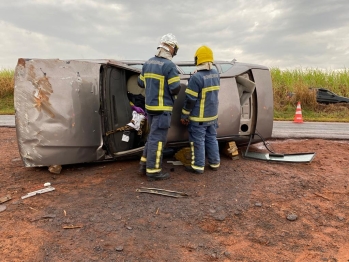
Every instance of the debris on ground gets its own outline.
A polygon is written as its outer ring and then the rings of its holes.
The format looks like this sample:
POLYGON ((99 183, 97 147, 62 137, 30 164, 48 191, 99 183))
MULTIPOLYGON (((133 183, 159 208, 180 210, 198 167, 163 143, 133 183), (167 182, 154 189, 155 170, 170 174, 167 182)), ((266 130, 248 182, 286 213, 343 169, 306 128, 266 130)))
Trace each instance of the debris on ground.
POLYGON ((0 205, 0 212, 2 212, 6 210, 6 205, 0 205))
POLYGON ((225 155, 233 160, 235 160, 239 159, 239 156, 238 147, 237 147, 235 142, 234 141, 230 141, 229 143, 228 141, 222 151, 225 155))
POLYGON ((185 147, 176 152, 175 156, 174 156, 176 160, 180 161, 184 166, 190 166, 191 164, 191 151, 190 147, 185 147))
POLYGON ((188 195, 188 194, 181 192, 168 190, 156 188, 148 188, 142 187, 138 189, 136 189, 136 192, 145 193, 155 194, 178 198, 179 197, 187 197, 188 195))
POLYGON ((286 218, 288 219, 286 220, 293 221, 297 220, 298 216, 295 214, 288 214, 286 218))
POLYGON ((49 165, 49 169, 48 167, 49 172, 56 174, 60 174, 62 169, 62 166, 60 165, 51 165, 50 167, 49 165))
POLYGON ((1 204, 8 201, 12 199, 10 195, 7 195, 3 197, 0 197, 0 204, 1 204))
POLYGON ((27 198, 37 195, 38 195, 49 192, 55 190, 55 188, 50 186, 49 186, 47 187, 46 187, 42 189, 41 189, 28 193, 20 198, 24 199, 27 198))
POLYGON ((84 226, 80 225, 66 225, 68 226, 63 226, 63 229, 72 229, 81 228, 84 226))
POLYGON ((174 165, 182 165, 184 164, 180 161, 167 161, 167 163, 174 165))

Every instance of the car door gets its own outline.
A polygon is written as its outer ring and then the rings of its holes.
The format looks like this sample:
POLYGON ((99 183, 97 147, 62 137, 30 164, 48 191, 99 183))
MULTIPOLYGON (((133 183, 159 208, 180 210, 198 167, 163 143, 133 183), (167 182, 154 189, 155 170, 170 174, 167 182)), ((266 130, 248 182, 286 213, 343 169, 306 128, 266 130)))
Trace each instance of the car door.
POLYGON ((326 92, 322 91, 323 90, 318 90, 317 94, 317 98, 318 102, 324 103, 328 103, 329 101, 328 97, 327 96, 326 92))
POLYGON ((326 103, 326 104, 330 103, 334 103, 338 102, 336 96, 332 93, 327 90, 323 89, 318 89, 317 96, 317 101, 321 103, 326 103))
POLYGON ((133 117, 133 112, 128 95, 127 84, 128 80, 137 78, 140 73, 140 70, 117 61, 110 61, 109 63, 105 64, 101 67, 100 74, 101 98, 101 115, 102 121, 103 143, 109 155, 115 158, 141 151, 143 145, 140 140, 141 139, 135 130, 128 128, 127 124, 130 123, 133 117))

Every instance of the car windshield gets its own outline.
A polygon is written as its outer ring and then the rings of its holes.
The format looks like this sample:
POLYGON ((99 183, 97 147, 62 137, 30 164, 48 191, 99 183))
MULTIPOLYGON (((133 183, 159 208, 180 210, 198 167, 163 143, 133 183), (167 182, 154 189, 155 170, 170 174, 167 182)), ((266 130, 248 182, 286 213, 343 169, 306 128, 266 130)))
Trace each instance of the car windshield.
POLYGON ((320 88, 319 93, 319 94, 323 95, 327 95, 329 96, 336 95, 334 93, 328 90, 321 90, 320 88))
POLYGON ((229 70, 233 65, 229 63, 225 64, 220 64, 221 68, 223 73, 229 70))
POLYGON ((180 65, 178 66, 184 74, 193 74, 197 69, 195 65, 180 65))
POLYGON ((144 65, 140 64, 129 64, 129 66, 134 67, 138 69, 142 69, 142 66, 144 65))
MULTIPOLYGON (((194 65, 178 65, 178 66, 183 73, 184 74, 193 74, 196 70, 197 72, 197 67, 194 65)), ((214 65, 217 70, 218 71, 217 67, 214 65)))

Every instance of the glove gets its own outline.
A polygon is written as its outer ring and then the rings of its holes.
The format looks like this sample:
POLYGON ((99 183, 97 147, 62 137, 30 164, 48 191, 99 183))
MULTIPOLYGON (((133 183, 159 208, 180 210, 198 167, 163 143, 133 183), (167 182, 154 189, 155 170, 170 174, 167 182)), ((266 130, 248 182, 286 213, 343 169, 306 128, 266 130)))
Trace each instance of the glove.
POLYGON ((180 120, 182 125, 187 126, 188 126, 189 122, 189 119, 182 119, 180 120))
POLYGON ((182 125, 187 126, 188 126, 189 122, 188 116, 183 114, 182 113, 180 121, 182 125))

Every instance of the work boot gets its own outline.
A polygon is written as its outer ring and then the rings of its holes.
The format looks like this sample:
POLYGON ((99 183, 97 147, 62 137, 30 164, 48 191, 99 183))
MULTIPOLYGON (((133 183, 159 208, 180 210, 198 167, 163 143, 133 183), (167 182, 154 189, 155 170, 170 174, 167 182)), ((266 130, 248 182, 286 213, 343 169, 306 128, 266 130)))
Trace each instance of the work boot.
POLYGON ((140 161, 140 166, 138 171, 139 175, 146 175, 146 164, 147 163, 140 161))
POLYGON ((193 168, 190 166, 185 166, 185 170, 188 172, 190 172, 196 174, 203 174, 204 171, 202 170, 197 170, 193 168))
POLYGON ((165 180, 170 178, 170 177, 169 173, 164 173, 160 172, 160 173, 149 174, 149 173, 146 174, 148 178, 148 181, 161 180, 165 180))
POLYGON ((219 167, 220 167, 220 163, 208 163, 208 167, 213 171, 218 171, 219 167))
POLYGON ((213 171, 218 171, 218 168, 220 167, 214 167, 210 165, 209 164, 209 168, 213 171))

